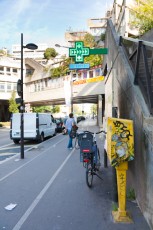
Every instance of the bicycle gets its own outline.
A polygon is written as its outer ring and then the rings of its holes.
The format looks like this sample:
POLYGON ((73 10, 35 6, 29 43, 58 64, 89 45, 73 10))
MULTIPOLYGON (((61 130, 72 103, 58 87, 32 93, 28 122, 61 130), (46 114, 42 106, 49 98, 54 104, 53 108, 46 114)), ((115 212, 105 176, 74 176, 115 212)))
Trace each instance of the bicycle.
POLYGON ((83 165, 86 169, 86 183, 89 188, 91 188, 93 184, 93 176, 95 175, 102 180, 102 179, 97 173, 98 170, 99 172, 100 164, 100 154, 99 149, 97 145, 96 138, 96 134, 105 133, 106 135, 106 132, 102 130, 102 131, 94 133, 89 131, 84 131, 80 133, 77 133, 75 147, 76 149, 80 149, 80 162, 83 162, 83 165))

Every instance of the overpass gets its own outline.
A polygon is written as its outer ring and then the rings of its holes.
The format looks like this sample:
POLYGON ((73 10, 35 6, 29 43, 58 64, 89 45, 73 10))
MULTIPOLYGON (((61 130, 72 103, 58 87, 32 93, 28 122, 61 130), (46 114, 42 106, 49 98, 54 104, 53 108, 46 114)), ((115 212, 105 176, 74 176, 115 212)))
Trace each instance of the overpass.
POLYGON ((26 70, 24 94, 24 98, 25 104, 30 104, 30 106, 51 105, 62 105, 70 103, 75 104, 93 103, 98 105, 99 124, 102 123, 102 117, 104 116, 105 94, 105 89, 104 76, 102 76, 102 71, 101 67, 88 70, 81 71, 77 74, 71 71, 68 75, 56 78, 50 78, 49 69, 46 73, 44 70, 44 67, 34 60, 27 58, 25 60, 26 70))

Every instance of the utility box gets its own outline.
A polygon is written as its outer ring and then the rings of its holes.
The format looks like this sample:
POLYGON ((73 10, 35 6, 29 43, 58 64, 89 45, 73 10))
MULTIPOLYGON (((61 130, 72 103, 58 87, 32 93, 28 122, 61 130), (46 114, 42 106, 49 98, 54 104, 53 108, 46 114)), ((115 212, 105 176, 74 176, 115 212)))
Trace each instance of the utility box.
POLYGON ((130 161, 134 159, 134 137, 133 126, 133 122, 134 121, 130 120, 115 118, 108 118, 107 121, 107 151, 108 157, 112 166, 116 166, 121 165, 119 164, 126 161, 130 161))

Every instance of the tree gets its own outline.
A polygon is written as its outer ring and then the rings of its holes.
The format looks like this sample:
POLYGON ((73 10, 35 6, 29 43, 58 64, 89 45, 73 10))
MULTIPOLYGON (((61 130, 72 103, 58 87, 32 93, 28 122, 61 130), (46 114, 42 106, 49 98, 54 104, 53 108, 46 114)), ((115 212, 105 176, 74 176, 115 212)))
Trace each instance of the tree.
POLYGON ((47 48, 44 53, 44 58, 48 60, 52 58, 55 58, 58 54, 54 48, 47 48))
POLYGON ((9 101, 9 112, 14 113, 18 113, 19 111, 18 106, 20 106, 16 103, 15 99, 16 95, 16 93, 17 92, 13 91, 11 97, 9 101))
POLYGON ((35 106, 37 107, 32 107, 32 111, 38 113, 51 112, 51 106, 35 106))
POLYGON ((97 105, 95 104, 94 103, 91 107, 91 113, 95 115, 96 113, 97 115, 97 105))
POLYGON ((60 106, 56 105, 57 106, 53 106, 52 109, 52 113, 59 113, 60 111, 60 106))
MULTIPOLYGON (((103 61, 102 55, 91 55, 87 57, 85 57, 84 61, 85 63, 89 63, 90 64, 90 68, 91 67, 102 64, 102 59, 103 61)), ((84 41, 84 46, 86 47, 93 48, 97 46, 97 44, 94 38, 94 36, 90 35, 92 34, 87 33, 84 38, 83 43, 84 41)))
POLYGON ((60 107, 58 106, 35 106, 37 107, 32 107, 32 111, 38 113, 46 113, 44 112, 56 113, 60 111, 60 107))
POLYGON ((152 18, 153 12, 153 1, 151 0, 145 0, 145 2, 143 1, 138 0, 136 1, 140 4, 134 8, 134 19, 131 20, 132 25, 139 29, 140 35, 142 35, 148 31, 153 28, 153 16, 152 18))

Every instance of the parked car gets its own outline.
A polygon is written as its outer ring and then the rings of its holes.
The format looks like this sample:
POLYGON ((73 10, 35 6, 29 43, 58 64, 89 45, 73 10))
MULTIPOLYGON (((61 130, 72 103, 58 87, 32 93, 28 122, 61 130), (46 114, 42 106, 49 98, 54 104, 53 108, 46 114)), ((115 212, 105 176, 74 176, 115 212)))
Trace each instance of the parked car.
POLYGON ((77 123, 79 123, 81 121, 85 120, 85 117, 83 116, 78 116, 77 119, 77 123))
POLYGON ((63 126, 64 120, 61 118, 55 118, 55 122, 57 126, 56 130, 58 131, 56 132, 62 132, 63 128, 63 126))
MULTIPOLYGON (((25 113, 23 114, 24 122, 24 140, 35 140, 39 142, 43 142, 45 138, 51 136, 55 136, 56 134, 56 125, 52 120, 53 116, 51 114, 45 113, 25 113)), ((10 137, 16 145, 17 144, 18 144, 21 138, 20 126, 21 120, 21 113, 13 113, 11 117, 10 137)))

